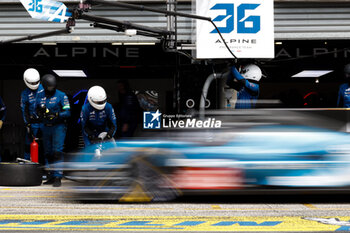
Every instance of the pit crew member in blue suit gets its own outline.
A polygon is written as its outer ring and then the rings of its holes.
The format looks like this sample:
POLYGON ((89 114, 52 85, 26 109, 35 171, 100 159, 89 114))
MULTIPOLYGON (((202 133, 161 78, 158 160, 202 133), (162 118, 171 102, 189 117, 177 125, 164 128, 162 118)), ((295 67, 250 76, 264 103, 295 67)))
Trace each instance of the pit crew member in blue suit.
POLYGON ((107 96, 105 91, 102 87, 98 86, 94 86, 89 89, 88 94, 88 102, 82 107, 81 116, 81 121, 84 141, 86 146, 90 145, 97 142, 107 140, 112 140, 117 128, 116 120, 116 116, 113 108, 111 104, 107 102, 107 96))
POLYGON ((25 148, 24 159, 30 160, 30 145, 33 139, 37 137, 40 126, 40 121, 36 113, 36 102, 38 93, 44 92, 42 85, 40 83, 40 74, 36 69, 30 68, 24 72, 23 76, 24 82, 27 87, 21 94, 21 107, 22 115, 26 129, 25 140, 25 148))
POLYGON ((66 132, 66 122, 70 115, 70 104, 67 95, 61 91, 56 89, 57 84, 56 77, 50 74, 43 75, 42 82, 44 92, 38 94, 37 101, 37 111, 39 116, 42 120, 42 127, 41 127, 43 138, 44 154, 49 166, 55 170, 49 173, 49 179, 43 184, 53 184, 54 187, 58 187, 61 185, 62 171, 54 169, 54 164, 63 160, 63 151, 66 132))
POLYGON ((341 84, 339 88, 338 95, 337 106, 339 107, 350 108, 350 64, 347 64, 344 68, 344 75, 346 82, 346 83, 341 84))
POLYGON ((258 98, 259 94, 259 86, 258 82, 259 82, 262 76, 261 69, 257 66, 253 64, 249 64, 242 67, 241 72, 239 72, 234 65, 231 69, 231 73, 227 79, 226 83, 229 87, 234 89, 238 92, 237 95, 237 102, 235 108, 238 109, 246 109, 255 108, 256 102, 258 98))

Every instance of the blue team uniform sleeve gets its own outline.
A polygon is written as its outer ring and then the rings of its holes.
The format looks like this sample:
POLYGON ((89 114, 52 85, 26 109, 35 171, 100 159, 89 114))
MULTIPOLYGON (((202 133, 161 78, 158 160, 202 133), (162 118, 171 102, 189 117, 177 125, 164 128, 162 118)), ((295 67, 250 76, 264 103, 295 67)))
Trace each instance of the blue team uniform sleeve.
POLYGON ((250 82, 243 77, 238 71, 236 67, 233 66, 231 69, 232 76, 230 76, 229 77, 227 81, 231 81, 233 76, 236 80, 241 81, 243 84, 244 82, 244 87, 253 95, 255 96, 259 94, 259 85, 254 83, 250 82))
POLYGON ((83 133, 87 134, 87 132, 85 132, 85 127, 87 122, 88 116, 88 109, 86 105, 83 105, 80 115, 82 129, 83 131, 83 133))
POLYGON ((25 124, 27 124, 28 123, 26 111, 27 111, 26 109, 27 107, 28 97, 25 93, 25 92, 24 90, 21 94, 21 101, 20 105, 23 119, 25 124))
POLYGON ((108 114, 109 112, 108 116, 110 123, 111 121, 112 127, 110 127, 111 132, 107 132, 110 134, 108 135, 114 136, 115 133, 117 129, 117 127, 116 116, 113 108, 109 103, 108 108, 108 114))
POLYGON ((249 90, 251 94, 255 96, 259 94, 259 85, 254 83, 252 83, 247 80, 246 79, 245 84, 244 86, 249 90))
POLYGON ((5 121, 6 115, 7 110, 5 105, 2 99, 0 97, 0 114, 1 118, 0 119, 1 121, 5 121))
POLYGON ((64 94, 62 97, 60 102, 61 102, 62 109, 61 110, 59 113, 59 117, 62 118, 69 118, 71 116, 70 109, 70 105, 69 100, 67 96, 67 95, 64 94))
POLYGON ((234 67, 231 67, 231 71, 230 75, 228 75, 227 79, 226 84, 230 86, 229 84, 232 82, 233 82, 234 77, 237 80, 243 80, 244 78, 238 71, 236 68, 237 67, 232 66, 234 67))
POLYGON ((231 69, 231 71, 235 79, 239 81, 244 79, 244 77, 238 72, 237 68, 233 66, 231 69))

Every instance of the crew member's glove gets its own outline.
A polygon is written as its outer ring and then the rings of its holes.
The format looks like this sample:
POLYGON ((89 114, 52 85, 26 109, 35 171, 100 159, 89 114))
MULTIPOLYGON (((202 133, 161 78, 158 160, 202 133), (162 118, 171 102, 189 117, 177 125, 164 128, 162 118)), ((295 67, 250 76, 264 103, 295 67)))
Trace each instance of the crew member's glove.
POLYGON ((106 138, 108 139, 112 139, 113 137, 114 136, 109 133, 107 133, 106 138))
POLYGON ((105 140, 106 136, 108 139, 107 135, 108 136, 107 132, 103 132, 99 134, 98 137, 101 141, 105 140))
POLYGON ((25 128, 26 126, 26 131, 28 135, 32 135, 31 132, 31 125, 30 124, 26 124, 25 128))
POLYGON ((1 129, 3 125, 3 121, 1 119, 0 121, 0 129, 1 129))

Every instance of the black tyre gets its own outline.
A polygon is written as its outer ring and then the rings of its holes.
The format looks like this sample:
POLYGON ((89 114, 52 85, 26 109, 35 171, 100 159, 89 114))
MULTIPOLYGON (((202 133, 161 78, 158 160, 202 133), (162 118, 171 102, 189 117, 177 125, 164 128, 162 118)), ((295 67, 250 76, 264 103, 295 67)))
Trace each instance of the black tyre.
POLYGON ((175 199, 181 194, 176 188, 174 188, 170 180, 167 175, 162 172, 160 168, 155 167, 145 158, 140 159, 136 159, 133 163, 136 175, 136 179, 134 185, 137 184, 141 186, 145 195, 146 195, 154 202, 159 202, 170 201, 175 199))
POLYGON ((0 163, 0 186, 36 186, 41 185, 42 181, 42 169, 40 164, 13 163, 0 163))

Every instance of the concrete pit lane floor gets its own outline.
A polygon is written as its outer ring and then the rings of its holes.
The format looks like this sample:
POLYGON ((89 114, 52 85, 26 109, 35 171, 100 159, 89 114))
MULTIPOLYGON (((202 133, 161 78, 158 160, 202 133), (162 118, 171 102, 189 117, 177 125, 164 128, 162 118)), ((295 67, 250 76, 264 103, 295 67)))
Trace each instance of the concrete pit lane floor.
POLYGON ((179 231, 194 232, 241 232, 245 231, 256 232, 262 231, 267 232, 275 231, 280 232, 317 232, 350 231, 350 200, 349 195, 287 195, 279 196, 263 195, 199 196, 183 197, 171 202, 155 203, 120 203, 112 201, 98 201, 80 202, 62 198, 71 182, 63 179, 62 187, 55 188, 50 185, 44 185, 32 187, 0 187, 0 232, 74 232, 78 231, 87 232, 107 232, 124 231, 133 232, 137 231, 148 232, 154 231, 161 232, 175 232, 179 231))

